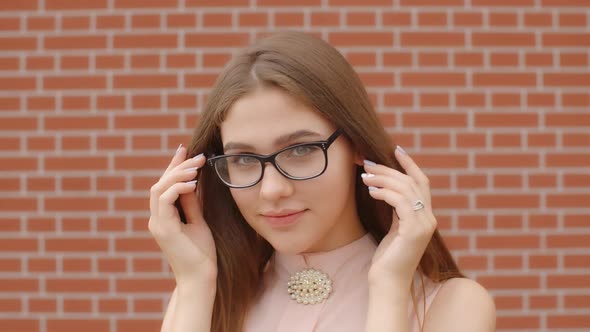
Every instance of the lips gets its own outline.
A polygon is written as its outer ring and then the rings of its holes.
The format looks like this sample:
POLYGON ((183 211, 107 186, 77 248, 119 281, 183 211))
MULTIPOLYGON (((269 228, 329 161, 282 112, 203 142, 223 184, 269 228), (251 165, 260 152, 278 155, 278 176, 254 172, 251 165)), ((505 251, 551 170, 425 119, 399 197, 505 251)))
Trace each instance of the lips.
POLYGON ((287 227, 293 225, 299 221, 300 217, 308 210, 284 210, 280 211, 274 212, 269 212, 262 214, 264 220, 268 223, 270 227, 274 228, 278 228, 287 227))
POLYGON ((261 214, 266 217, 273 217, 277 218, 278 217, 284 217, 298 213, 303 211, 305 210, 280 210, 282 211, 273 212, 269 212, 261 214))

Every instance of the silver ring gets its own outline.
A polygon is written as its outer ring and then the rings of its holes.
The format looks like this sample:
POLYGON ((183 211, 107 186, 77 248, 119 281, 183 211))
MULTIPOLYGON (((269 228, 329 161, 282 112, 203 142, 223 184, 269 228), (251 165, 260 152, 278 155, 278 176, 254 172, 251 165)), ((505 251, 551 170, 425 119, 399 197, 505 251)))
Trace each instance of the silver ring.
POLYGON ((416 211, 424 208, 425 207, 424 203, 420 200, 417 200, 415 204, 412 207, 414 211, 416 211))

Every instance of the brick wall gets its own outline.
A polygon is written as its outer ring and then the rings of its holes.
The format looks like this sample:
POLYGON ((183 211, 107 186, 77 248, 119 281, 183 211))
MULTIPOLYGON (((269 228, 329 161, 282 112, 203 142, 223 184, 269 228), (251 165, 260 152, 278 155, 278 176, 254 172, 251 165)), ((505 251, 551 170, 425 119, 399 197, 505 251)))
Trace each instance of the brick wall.
POLYGON ((209 87, 233 51, 253 41, 259 34, 279 29, 294 29, 319 33, 344 53, 361 75, 388 131, 416 158, 432 180, 434 203, 440 226, 464 271, 492 291, 498 307, 498 330, 559 331, 590 330, 590 53, 590 1, 586 0, 193 0, 0 0, 0 330, 4 331, 64 332, 69 331, 157 331, 173 284, 170 273, 147 229, 149 190, 179 144, 188 142, 209 87))

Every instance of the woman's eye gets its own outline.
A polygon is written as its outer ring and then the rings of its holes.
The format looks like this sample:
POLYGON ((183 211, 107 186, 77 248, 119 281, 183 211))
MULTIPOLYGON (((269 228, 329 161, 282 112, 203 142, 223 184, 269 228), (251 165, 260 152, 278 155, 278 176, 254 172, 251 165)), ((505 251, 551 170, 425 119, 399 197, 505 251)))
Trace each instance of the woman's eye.
POLYGON ((303 156, 311 152, 312 148, 308 146, 301 146, 293 149, 292 154, 295 156, 303 156))

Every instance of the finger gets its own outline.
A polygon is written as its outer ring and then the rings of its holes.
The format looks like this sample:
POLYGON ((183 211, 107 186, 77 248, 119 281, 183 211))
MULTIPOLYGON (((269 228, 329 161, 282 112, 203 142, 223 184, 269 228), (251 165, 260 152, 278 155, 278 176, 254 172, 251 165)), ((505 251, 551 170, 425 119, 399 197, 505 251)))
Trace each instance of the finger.
POLYGON ((413 211, 406 197, 405 197, 399 193, 387 189, 372 187, 368 187, 369 193, 373 198, 385 201, 388 204, 394 208, 399 219, 400 223, 413 217, 411 213, 413 211))
POLYGON ((187 150, 180 144, 175 153, 170 163, 164 173, 165 174, 178 165, 185 159, 187 150))
POLYGON ((197 193, 193 191, 187 194, 180 195, 180 203, 187 220, 185 221, 188 223, 196 223, 202 220, 202 214, 201 205, 198 199, 197 193))
POLYGON ((428 184, 424 187, 420 186, 413 177, 412 178, 409 174, 405 174, 395 169, 368 161, 365 161, 364 167, 366 172, 377 175, 381 174, 395 179, 400 182, 409 183, 413 188, 419 198, 423 200, 426 204, 430 205, 430 189, 428 184))
POLYGON ((397 178, 387 175, 378 175, 371 173, 362 173, 361 177, 365 185, 374 187, 385 188, 399 193, 403 195, 406 199, 410 201, 418 199, 418 197, 421 197, 420 192, 416 184, 408 178, 401 177, 397 178))
POLYGON ((421 187, 425 186, 429 188, 429 179, 425 174, 409 155, 402 147, 398 145, 395 150, 395 154, 396 158, 400 164, 404 169, 409 176, 413 178, 416 183, 421 187))
POLYGON ((181 194, 187 194, 195 190, 196 184, 196 180, 186 182, 179 182, 174 184, 169 188, 159 197, 158 202, 158 207, 159 213, 158 217, 163 220, 168 220, 178 216, 178 212, 174 204, 181 194))
POLYGON ((401 234, 407 233, 418 234, 431 234, 436 227, 436 222, 431 222, 427 214, 419 213, 418 215, 413 209, 404 196, 400 194, 387 189, 370 187, 369 193, 373 198, 382 200, 393 207, 398 215, 399 224, 397 231, 401 234))
POLYGON ((158 200, 161 195, 171 186, 175 183, 180 182, 186 182, 191 180, 195 178, 197 173, 197 169, 193 168, 171 171, 170 171, 162 176, 157 183, 152 186, 150 190, 150 210, 151 214, 156 216, 159 215, 158 208, 158 200))

